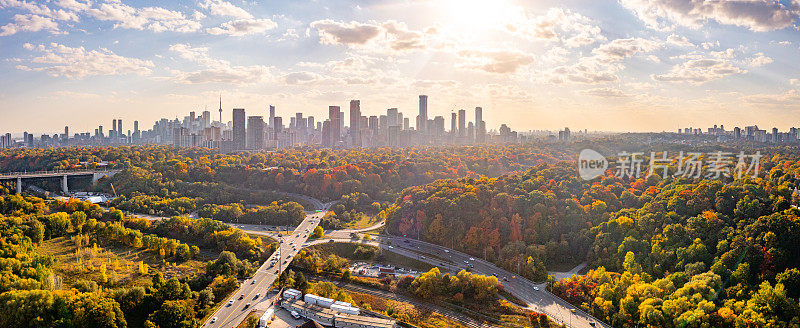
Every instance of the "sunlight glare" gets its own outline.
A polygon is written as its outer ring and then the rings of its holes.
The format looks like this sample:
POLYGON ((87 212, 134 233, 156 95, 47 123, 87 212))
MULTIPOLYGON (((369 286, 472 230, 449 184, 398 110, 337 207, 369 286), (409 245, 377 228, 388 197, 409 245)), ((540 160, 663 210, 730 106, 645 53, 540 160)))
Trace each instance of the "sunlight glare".
POLYGON ((447 27, 459 32, 468 32, 475 33, 501 29, 516 16, 521 12, 521 9, 504 0, 447 0, 442 2, 443 5, 441 9, 443 20, 447 27))

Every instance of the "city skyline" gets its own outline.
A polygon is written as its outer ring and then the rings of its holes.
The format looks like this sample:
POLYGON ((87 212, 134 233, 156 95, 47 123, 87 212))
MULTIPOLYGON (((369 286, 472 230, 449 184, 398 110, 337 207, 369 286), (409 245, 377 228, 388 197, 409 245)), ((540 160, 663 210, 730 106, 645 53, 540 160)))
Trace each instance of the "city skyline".
POLYGON ((0 55, 6 89, 0 92, 7 116, 0 123, 2 132, 24 126, 42 127, 37 133, 59 130, 65 123, 76 130, 92 131, 92 122, 119 118, 144 122, 217 107, 216 98, 221 92, 234 108, 260 109, 271 103, 284 110, 322 116, 331 103, 348 110, 347 99, 361 99, 363 112, 395 107, 404 112, 416 107, 418 101, 409 94, 429 94, 431 116, 481 105, 488 114, 487 127, 507 121, 514 130, 558 129, 568 126, 604 131, 672 131, 686 124, 709 127, 724 113, 727 124, 745 126, 758 116, 761 125, 789 129, 800 106, 800 71, 796 59, 800 51, 800 35, 797 31, 798 3, 792 2, 753 1, 744 6, 735 2, 693 3, 683 8, 668 2, 623 0, 611 3, 575 1, 525 3, 513 1, 437 1, 348 3, 344 0, 309 6, 292 3, 255 4, 242 1, 211 0, 153 5, 141 1, 115 2, 50 1, 43 4, 12 0, 0 2, 0 41, 5 51, 0 55))

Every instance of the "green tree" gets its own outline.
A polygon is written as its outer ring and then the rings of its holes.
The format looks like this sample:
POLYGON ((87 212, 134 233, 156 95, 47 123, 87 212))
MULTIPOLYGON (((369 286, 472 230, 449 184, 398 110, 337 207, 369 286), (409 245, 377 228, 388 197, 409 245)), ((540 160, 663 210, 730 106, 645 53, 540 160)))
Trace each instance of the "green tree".
POLYGON ((171 300, 163 303, 160 308, 148 316, 146 324, 152 327, 165 328, 193 328, 197 325, 194 312, 185 300, 171 300))

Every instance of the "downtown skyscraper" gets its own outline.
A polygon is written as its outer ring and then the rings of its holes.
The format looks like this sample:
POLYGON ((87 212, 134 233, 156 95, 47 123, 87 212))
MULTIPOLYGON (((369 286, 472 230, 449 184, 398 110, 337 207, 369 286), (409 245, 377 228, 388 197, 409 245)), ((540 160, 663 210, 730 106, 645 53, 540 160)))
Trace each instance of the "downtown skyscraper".
POLYGON ((242 150, 246 149, 246 144, 245 109, 241 108, 233 108, 233 121, 232 134, 233 144, 234 150, 242 150))

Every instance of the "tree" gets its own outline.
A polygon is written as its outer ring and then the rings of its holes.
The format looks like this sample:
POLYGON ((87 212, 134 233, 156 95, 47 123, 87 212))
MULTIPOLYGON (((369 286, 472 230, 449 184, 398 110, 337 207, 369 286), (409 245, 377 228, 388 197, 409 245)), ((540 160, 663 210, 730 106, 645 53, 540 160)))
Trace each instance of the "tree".
POLYGON ((209 287, 207 287, 198 293, 198 297, 197 304, 200 309, 204 309, 213 305, 215 299, 213 291, 213 289, 209 287))
POLYGON ((196 326, 196 321, 194 312, 185 300, 172 300, 164 302, 158 310, 149 315, 146 324, 152 327, 167 328, 192 328, 196 326))
POLYGON ((800 294, 800 271, 796 268, 791 268, 777 275, 776 282, 782 284, 785 288, 787 296, 793 298, 797 298, 800 294))
POLYGON ((313 233, 316 238, 322 238, 323 236, 323 232, 324 232, 322 227, 318 225, 318 226, 315 227, 313 233))
POLYGON ((175 300, 188 299, 191 295, 191 291, 187 283, 182 283, 176 278, 171 278, 162 286, 158 289, 157 294, 160 299, 166 301, 171 300, 175 300))
POLYGON ((297 289, 301 291, 305 291, 308 287, 308 283, 302 272, 298 271, 294 273, 294 287, 297 289))

